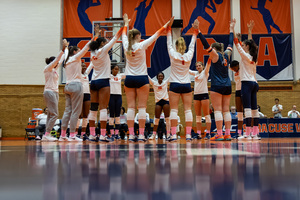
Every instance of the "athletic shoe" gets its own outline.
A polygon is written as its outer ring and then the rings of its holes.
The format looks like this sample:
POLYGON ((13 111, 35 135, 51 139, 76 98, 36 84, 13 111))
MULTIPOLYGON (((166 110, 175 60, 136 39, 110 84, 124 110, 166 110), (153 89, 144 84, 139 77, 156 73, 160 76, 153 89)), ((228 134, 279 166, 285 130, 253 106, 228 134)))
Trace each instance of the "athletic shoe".
POLYGON ((121 139, 122 138, 118 135, 114 135, 114 139, 117 140, 121 139))
POLYGON ((252 139, 252 137, 250 136, 249 136, 244 135, 240 136, 237 138, 238 140, 245 139, 252 139))
POLYGON ((155 133, 154 135, 153 133, 149 138, 149 140, 154 140, 156 137, 155 133))
POLYGON ((233 139, 238 139, 238 137, 242 136, 240 135, 236 135, 231 138, 233 139))
POLYGON ((186 141, 191 141, 192 139, 190 134, 186 134, 186 141))
POLYGON ((215 136, 210 139, 210 141, 224 141, 224 137, 223 136, 219 136, 217 133, 215 136))
POLYGON ((225 135, 224 138, 224 140, 229 141, 233 140, 232 139, 230 135, 225 135))
POLYGON ((89 137, 85 134, 79 138, 83 139, 83 141, 89 140, 89 137))
POLYGON ((107 138, 106 136, 100 135, 99 140, 99 141, 104 142, 110 142, 107 138))
POLYGON ((262 140, 260 139, 262 138, 257 135, 251 137, 253 138, 251 139, 256 140, 262 140))
POLYGON ((146 140, 144 135, 139 135, 138 137, 138 141, 146 141, 147 139, 146 140))
POLYGON ((178 140, 177 139, 177 135, 175 134, 173 135, 171 135, 169 140, 170 142, 178 140))
POLYGON ((95 135, 96 136, 90 135, 89 135, 88 139, 89 141, 98 142, 99 138, 95 135))
POLYGON ((129 135, 129 139, 127 140, 134 142, 136 141, 136 139, 135 135, 129 135))
POLYGON ((40 136, 36 136, 35 139, 36 140, 41 140, 40 136))
POLYGON ((67 137, 63 137, 61 135, 58 141, 65 142, 69 141, 69 138, 67 137))
POLYGON ((53 142, 57 141, 57 138, 51 137, 53 136, 48 136, 44 135, 41 141, 46 142, 53 142))
POLYGON ((206 140, 210 140, 211 139, 211 135, 208 133, 205 134, 207 135, 203 138, 206 140))
POLYGON ((80 138, 76 136, 72 136, 74 137, 69 137, 69 141, 72 142, 80 142, 84 141, 80 138))

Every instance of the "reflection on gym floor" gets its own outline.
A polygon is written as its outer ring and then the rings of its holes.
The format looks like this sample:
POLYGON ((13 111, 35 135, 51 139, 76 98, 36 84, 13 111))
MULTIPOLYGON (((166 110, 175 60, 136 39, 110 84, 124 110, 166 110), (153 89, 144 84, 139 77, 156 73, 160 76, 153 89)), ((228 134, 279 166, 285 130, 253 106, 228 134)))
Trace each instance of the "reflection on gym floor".
POLYGON ((292 142, 218 142, 212 143, 208 142, 176 143, 119 143, 106 144, 84 143, 36 143, 24 142, 24 145, 0 145, 0 199, 70 199, 75 200, 110 199, 114 200, 123 199, 166 199, 170 200, 189 199, 231 199, 244 200, 287 199, 299 199, 300 167, 300 140, 292 142))

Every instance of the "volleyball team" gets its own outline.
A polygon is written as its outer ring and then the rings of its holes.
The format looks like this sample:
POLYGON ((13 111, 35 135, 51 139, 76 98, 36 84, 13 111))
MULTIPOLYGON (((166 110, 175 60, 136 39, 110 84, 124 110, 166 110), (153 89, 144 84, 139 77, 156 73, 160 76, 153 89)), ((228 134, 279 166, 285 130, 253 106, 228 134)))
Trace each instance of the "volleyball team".
POLYGON ((127 101, 127 122, 129 134, 128 141, 146 141, 147 139, 144 134, 146 117, 146 110, 150 84, 154 87, 155 99, 155 114, 153 135, 148 139, 155 139, 157 129, 161 113, 164 112, 166 124, 167 140, 172 141, 177 140, 176 130, 178 121, 178 105, 181 97, 185 113, 186 135, 187 142, 193 139, 191 135, 193 119, 191 107, 193 99, 196 116, 197 132, 201 137, 201 129, 202 109, 206 123, 206 134, 205 139, 216 141, 230 140, 231 116, 229 109, 231 94, 231 83, 228 70, 229 66, 235 73, 234 77, 236 84, 236 105, 238 113, 238 129, 239 139, 258 139, 258 120, 257 97, 258 85, 255 77, 256 73, 257 47, 252 38, 251 32, 254 25, 252 20, 248 25, 249 36, 247 40, 241 42, 240 34, 236 34, 234 30, 236 19, 231 20, 229 25, 230 31, 228 48, 224 51, 223 44, 217 42, 210 45, 202 34, 199 25, 199 20, 195 20, 192 26, 194 30, 188 49, 184 39, 180 36, 173 45, 171 26, 174 20, 174 16, 153 35, 145 40, 141 41, 141 32, 136 29, 128 30, 129 20, 127 14, 123 14, 124 25, 110 41, 100 36, 100 26, 95 26, 95 35, 81 50, 76 46, 70 46, 67 41, 63 39, 63 48, 57 57, 46 58, 46 66, 44 70, 45 80, 44 98, 48 108, 48 114, 45 134, 42 141, 56 141, 57 138, 52 137, 50 133, 58 116, 58 77, 57 68, 63 62, 66 75, 66 84, 64 90, 66 101, 65 109, 61 124, 61 134, 58 141, 81 141, 86 133, 86 127, 89 122, 89 141, 109 142, 112 138, 119 139, 120 115, 122 100, 121 80, 125 79, 124 85, 127 101), (148 77, 146 61, 146 50, 165 30, 167 34, 167 47, 170 59, 171 74, 166 80, 162 71, 157 74, 157 81, 148 77), (121 36, 126 58, 125 74, 119 74, 119 67, 115 65, 111 66, 111 61, 108 52, 121 36), (195 43, 198 37, 210 56, 205 66, 202 62, 196 62, 196 72, 189 69, 194 55, 195 43), (207 82, 209 75, 211 79, 210 99, 214 110, 214 116, 217 129, 217 134, 210 138, 211 118, 209 112, 209 98, 207 82), (232 53, 233 43, 241 56, 240 62, 236 61, 230 62, 232 53), (81 59, 89 50, 91 51, 91 63, 87 69, 81 59), (136 107, 138 111, 139 129, 138 137, 134 131, 134 121, 136 107), (99 110, 100 114, 100 135, 96 135, 95 126, 99 110), (106 130, 108 114, 107 109, 109 105, 109 122, 111 138, 107 137, 106 130), (82 126, 81 137, 77 136, 78 118, 82 119, 82 126), (193 97, 191 85, 190 75, 195 76, 194 93, 193 97), (93 68, 92 80, 89 86, 88 75, 93 68), (245 117, 246 131, 242 136, 242 126, 245 117), (68 126, 70 131, 69 137, 66 133, 68 126), (225 132, 223 135, 223 120, 225 125, 225 132))

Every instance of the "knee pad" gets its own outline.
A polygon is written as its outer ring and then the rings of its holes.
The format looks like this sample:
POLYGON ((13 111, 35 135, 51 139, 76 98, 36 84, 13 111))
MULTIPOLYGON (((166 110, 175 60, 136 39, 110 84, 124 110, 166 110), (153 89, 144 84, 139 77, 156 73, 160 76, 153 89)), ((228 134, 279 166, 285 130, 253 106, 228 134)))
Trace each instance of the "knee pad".
POLYGON ((138 116, 139 120, 142 119, 146 119, 146 108, 139 108, 138 111, 139 115, 138 116))
POLYGON ((231 121, 231 116, 230 112, 224 112, 223 115, 225 123, 226 122, 231 121))
POLYGON ((256 110, 252 110, 252 117, 255 118, 259 118, 259 113, 257 109, 256 110))
POLYGON ((154 118, 154 125, 158 125, 159 124, 159 120, 161 119, 158 118, 154 118))
POLYGON ((243 121, 243 112, 237 112, 237 115, 238 121, 243 121))
POLYGON ((177 119, 178 110, 176 109, 171 109, 170 114, 170 120, 177 120, 178 118, 177 119))
POLYGON ((196 123, 201 123, 202 121, 202 116, 196 116, 196 123))
POLYGON ((109 121, 109 125, 114 125, 114 118, 111 118, 110 116, 109 121))
POLYGON ((82 121, 82 127, 87 127, 88 119, 87 118, 83 118, 82 121))
POLYGON ((100 112, 100 121, 107 121, 107 109, 101 109, 100 112))
POLYGON ((97 111, 92 111, 91 109, 88 116, 88 119, 92 121, 96 121, 97 115, 97 111))
POLYGON ((221 111, 214 111, 215 121, 223 121, 223 117, 221 111))
POLYGON ((252 118, 251 108, 250 110, 250 108, 246 108, 244 109, 245 117, 246 118, 252 118))
POLYGON ((98 111, 99 103, 91 103, 90 110, 93 111, 98 111))
POLYGON ((120 117, 116 117, 115 120, 115 124, 120 124, 120 117))
POLYGON ((135 114, 135 109, 133 108, 128 108, 127 113, 127 120, 134 120, 135 114))
POLYGON ((192 122, 193 120, 192 111, 190 110, 186 110, 185 113, 185 121, 188 122, 192 122))
POLYGON ((211 123, 211 116, 210 115, 206 115, 205 118, 206 123, 211 123))

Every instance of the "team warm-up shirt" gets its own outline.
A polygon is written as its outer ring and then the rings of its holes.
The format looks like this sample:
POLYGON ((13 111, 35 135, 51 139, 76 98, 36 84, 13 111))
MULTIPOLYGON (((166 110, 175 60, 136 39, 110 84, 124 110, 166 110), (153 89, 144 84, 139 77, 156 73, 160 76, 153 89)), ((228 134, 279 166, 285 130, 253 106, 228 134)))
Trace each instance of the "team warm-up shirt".
POLYGON ((197 71, 195 71, 189 70, 189 74, 195 76, 194 94, 195 95, 200 94, 204 94, 208 93, 208 89, 207 82, 209 75, 209 71, 211 63, 211 62, 210 58, 206 65, 205 69, 200 73, 197 71))
POLYGON ((131 56, 126 54, 126 52, 128 49, 129 44, 127 34, 127 26, 125 26, 123 30, 122 37, 123 49, 124 47, 126 57, 126 61, 125 74, 128 75, 138 76, 139 75, 148 75, 147 71, 146 58, 146 50, 160 35, 165 29, 164 26, 153 35, 149 38, 141 42, 133 44, 132 47, 132 54, 131 56))
POLYGON ((122 79, 126 78, 124 73, 120 73, 115 76, 114 77, 111 73, 110 76, 110 94, 113 94, 122 95, 121 83, 122 79))
POLYGON ((81 51, 74 55, 70 57, 69 58, 65 65, 66 79, 66 84, 68 84, 71 82, 81 82, 82 76, 81 58, 87 53, 89 49, 89 45, 91 41, 89 41, 84 47, 81 51))
POLYGON ((153 88, 155 95, 155 102, 159 102, 162 98, 163 99, 167 101, 169 101, 168 90, 167 91, 168 87, 168 78, 167 80, 163 80, 161 84, 157 83, 159 82, 152 79, 149 76, 149 80, 150 84, 154 87, 153 88))
POLYGON ((183 55, 175 50, 172 43, 171 29, 169 26, 167 34, 167 43, 168 51, 170 58, 171 66, 171 70, 169 82, 182 83, 190 83, 189 70, 192 58, 193 58, 194 52, 194 47, 196 39, 196 35, 198 34, 198 30, 195 30, 190 43, 188 50, 188 52, 183 54, 183 55))
POLYGON ((64 56, 64 52, 61 51, 57 57, 50 63, 44 68, 45 84, 44 91, 52 91, 59 92, 58 87, 58 81, 59 75, 57 72, 57 68, 55 68, 59 63, 59 62, 64 56))
POLYGON ((105 79, 110 78, 111 66, 111 62, 110 57, 108 53, 109 51, 117 41, 118 39, 121 35, 123 28, 121 28, 116 34, 106 45, 101 48, 91 52, 91 60, 94 66, 93 74, 92 76, 92 80, 103 79, 105 79))
POLYGON ((243 81, 250 81, 257 82, 256 77, 256 64, 253 60, 252 62, 253 57, 248 53, 245 52, 238 41, 237 37, 236 39, 235 37, 234 42, 241 57, 240 68, 239 73, 240 71, 240 80, 243 81))

